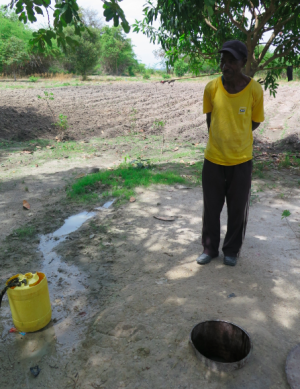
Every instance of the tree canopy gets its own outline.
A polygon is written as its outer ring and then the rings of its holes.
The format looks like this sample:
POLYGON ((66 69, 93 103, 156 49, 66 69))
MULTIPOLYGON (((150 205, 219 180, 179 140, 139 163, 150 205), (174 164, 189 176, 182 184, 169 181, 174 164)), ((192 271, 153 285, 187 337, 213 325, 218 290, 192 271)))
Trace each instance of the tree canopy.
POLYGON ((169 61, 173 64, 177 58, 183 55, 189 57, 190 66, 197 74, 204 60, 218 61, 219 57, 217 53, 224 42, 229 40, 238 39, 246 43, 248 51, 248 60, 246 66, 245 73, 252 77, 258 72, 266 69, 267 73, 264 83, 274 95, 276 88, 276 77, 279 71, 289 65, 300 66, 300 4, 298 0, 225 0, 221 1, 201 0, 182 0, 178 1, 158 0, 155 4, 150 0, 148 0, 144 10, 144 19, 134 25, 134 31, 141 31, 149 37, 151 41, 160 43, 168 55, 169 61), (257 50, 265 33, 270 33, 270 37, 263 44, 262 50, 257 50), (158 29, 153 28, 154 20, 159 20, 161 24, 158 29))
MULTIPOLYGON (((144 20, 135 22, 134 31, 146 34, 152 42, 158 42, 167 53, 169 63, 173 65, 178 58, 186 55, 189 59, 190 69, 196 73, 200 71, 204 60, 218 61, 217 51, 226 40, 238 39, 246 43, 248 50, 248 60, 245 71, 247 75, 254 76, 257 72, 266 70, 267 74, 264 81, 266 87, 274 94, 276 89, 276 77, 280 70, 290 65, 300 66, 300 4, 298 0, 169 0, 148 0, 144 9, 144 20), (265 33, 270 33, 269 39, 265 42, 262 50, 257 50, 265 33), (158 30, 152 26, 155 20, 161 21, 158 30)), ((52 9, 50 0, 11 0, 10 6, 24 23, 36 21, 36 14, 44 14, 48 17, 49 29, 40 29, 33 34, 32 44, 37 44, 42 51, 46 44, 52 47, 52 40, 56 39, 59 46, 66 47, 66 43, 76 45, 76 39, 65 35, 64 28, 71 24, 75 35, 80 35, 86 27, 80 16, 80 11, 76 0, 58 0, 52 9), (49 11, 53 13, 54 21, 53 26, 50 25, 49 11)), ((106 21, 113 20, 115 28, 120 23, 126 33, 131 28, 119 3, 123 0, 104 0, 103 8, 106 21)))

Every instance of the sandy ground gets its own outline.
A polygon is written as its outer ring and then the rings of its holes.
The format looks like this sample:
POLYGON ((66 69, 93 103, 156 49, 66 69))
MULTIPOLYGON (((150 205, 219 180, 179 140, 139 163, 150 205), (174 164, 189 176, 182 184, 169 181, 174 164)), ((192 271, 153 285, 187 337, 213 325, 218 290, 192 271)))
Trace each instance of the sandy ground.
MULTIPOLYGON (((28 166, 21 168, 14 175, 8 170, 1 184, 1 284, 13 274, 42 269, 47 275, 53 311, 52 320, 46 328, 36 333, 22 335, 8 332, 13 325, 6 296, 0 311, 0 352, 1 366, 0 385, 7 388, 171 388, 260 388, 288 388, 284 368, 287 354, 299 341, 299 268, 298 264, 300 227, 299 176, 289 169, 269 172, 264 180, 254 179, 253 188, 264 188, 251 206, 247 233, 241 256, 235 269, 224 266, 221 257, 202 267, 194 261, 201 252, 202 192, 200 187, 186 190, 163 186, 137 189, 137 202, 116 209, 100 210, 54 249, 54 261, 45 260, 39 250, 40 238, 20 239, 10 233, 30 220, 40 235, 51 233, 63 225, 65 219, 82 211, 92 211, 95 206, 70 204, 65 200, 64 188, 74 175, 87 171, 89 166, 110 167, 117 159, 109 154, 100 159, 49 161, 39 168, 28 166), (195 324, 209 319, 221 319, 231 321, 243 327, 251 336, 254 346, 253 354, 248 364, 242 369, 229 374, 215 374, 204 368, 196 358, 188 344, 189 333, 195 324), (21 210, 20 204, 24 196, 24 181, 29 187, 30 202, 34 205, 29 212, 21 210), (173 223, 156 220, 154 215, 175 216, 173 223), (36 364, 42 369, 38 377, 34 378, 28 369, 36 364), (280 216, 285 209, 290 210, 289 224, 280 216), (237 297, 227 298, 233 292, 237 297)), ((222 237, 226 230, 226 209, 222 215, 222 237)), ((270 130, 257 135, 265 143, 270 130)), ((299 89, 285 85, 282 89, 296 93, 299 89)), ((204 88, 199 84, 187 83, 187 88, 204 88)), ((108 85, 107 88, 123 89, 124 85, 108 85)), ((269 142, 276 142, 282 140, 280 135, 269 142)), ((299 114, 296 109, 293 118, 297 118, 299 114)))

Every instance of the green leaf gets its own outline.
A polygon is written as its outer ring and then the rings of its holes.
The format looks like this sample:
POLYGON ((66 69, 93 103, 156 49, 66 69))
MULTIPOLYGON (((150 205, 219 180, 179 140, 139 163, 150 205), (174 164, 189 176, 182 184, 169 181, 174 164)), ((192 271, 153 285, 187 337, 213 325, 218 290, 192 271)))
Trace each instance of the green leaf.
POLYGON ((38 14, 44 15, 43 14, 43 12, 41 8, 37 6, 35 6, 35 10, 37 13, 38 14))
POLYGON ((289 210, 285 210, 283 211, 281 217, 282 215, 281 219, 288 217, 292 214, 291 213, 289 210))
POLYGON ((70 38, 72 37, 67 36, 66 38, 66 42, 71 46, 75 46, 80 44, 79 43, 77 40, 70 38))
POLYGON ((65 17, 65 21, 67 24, 71 23, 73 15, 72 13, 72 9, 69 7, 65 13, 64 12, 65 17))

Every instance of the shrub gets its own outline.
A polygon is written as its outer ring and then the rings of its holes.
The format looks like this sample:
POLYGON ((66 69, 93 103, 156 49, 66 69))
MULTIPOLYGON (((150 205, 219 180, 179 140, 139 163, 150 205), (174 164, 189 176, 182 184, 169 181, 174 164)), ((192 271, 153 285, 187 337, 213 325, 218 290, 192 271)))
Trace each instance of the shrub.
POLYGON ((163 79, 170 79, 171 77, 169 74, 165 73, 163 74, 162 75, 163 79))
POLYGON ((133 66, 129 66, 128 69, 128 73, 130 77, 134 77, 135 75, 134 71, 133 66))
POLYGON ((30 82, 37 82, 39 78, 34 76, 30 76, 29 79, 30 82))
POLYGON ((188 71, 188 64, 183 61, 185 60, 182 59, 180 59, 176 61, 174 65, 174 69, 176 76, 181 77, 188 71))
POLYGON ((146 73, 143 75, 143 79, 147 79, 146 80, 150 79, 150 75, 146 73))

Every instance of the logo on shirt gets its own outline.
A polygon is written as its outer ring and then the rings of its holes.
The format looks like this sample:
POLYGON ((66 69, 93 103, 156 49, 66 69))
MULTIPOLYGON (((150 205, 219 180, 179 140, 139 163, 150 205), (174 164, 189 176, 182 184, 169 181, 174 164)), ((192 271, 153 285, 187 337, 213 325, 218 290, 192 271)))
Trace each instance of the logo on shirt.
POLYGON ((246 107, 240 107, 239 110, 239 114, 245 114, 246 111, 246 107))

